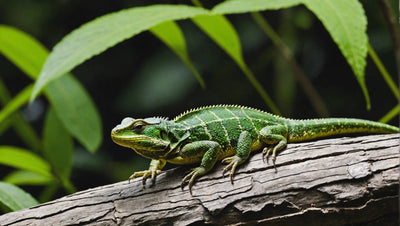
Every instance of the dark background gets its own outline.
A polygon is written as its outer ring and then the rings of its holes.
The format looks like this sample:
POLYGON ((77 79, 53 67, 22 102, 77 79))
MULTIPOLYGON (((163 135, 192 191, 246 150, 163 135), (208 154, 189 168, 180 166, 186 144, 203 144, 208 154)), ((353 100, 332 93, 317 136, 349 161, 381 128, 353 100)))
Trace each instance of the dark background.
MULTIPOLYGON (((78 190, 125 180, 134 171, 147 168, 148 160, 141 158, 131 150, 118 146, 112 142, 109 136, 111 129, 127 116, 137 118, 153 116, 163 116, 171 118, 188 109, 205 105, 220 104, 237 104, 249 106, 269 111, 267 106, 239 68, 214 42, 205 35, 189 20, 178 22, 184 32, 190 57, 206 82, 207 88, 203 90, 193 75, 173 52, 149 32, 144 32, 117 45, 77 67, 72 72, 81 82, 94 100, 102 119, 104 134, 102 145, 95 154, 91 154, 75 141, 74 166, 72 180, 78 190)), ((302 5, 288 9, 262 12, 264 16, 293 51, 297 59, 328 107, 332 117, 352 117, 378 120, 398 103, 370 58, 367 59, 366 81, 371 99, 372 109, 368 112, 362 92, 350 67, 329 34, 315 16, 302 5)), ((42 1, 25 0, 11 1, 0 1, 0 23, 15 27, 31 35, 50 49, 66 35, 83 24, 105 14, 127 8, 153 4, 190 4, 190 1, 80 1, 76 0, 42 1)), ((294 79, 285 61, 278 50, 248 14, 227 15, 240 36, 245 61, 281 111, 283 116, 297 118, 309 118, 318 117, 304 93, 294 79)), ((376 1, 361 1, 368 19, 368 31, 369 41, 396 82, 397 76, 393 47, 387 27, 376 1)), ((32 81, 4 57, 0 55, 0 76, 14 96, 32 81)), ((45 98, 41 97, 34 103, 35 107, 24 107, 23 113, 41 135, 43 121, 48 104, 45 98)), ((0 145, 24 146, 12 129, 8 130, 0 139, 0 145)), ((211 8, 215 1, 202 1, 205 7, 211 8)), ((396 19, 398 3, 392 1, 396 19)), ((399 121, 395 119, 389 123, 397 125, 399 121)), ((0 174, 4 176, 8 168, 0 174)))

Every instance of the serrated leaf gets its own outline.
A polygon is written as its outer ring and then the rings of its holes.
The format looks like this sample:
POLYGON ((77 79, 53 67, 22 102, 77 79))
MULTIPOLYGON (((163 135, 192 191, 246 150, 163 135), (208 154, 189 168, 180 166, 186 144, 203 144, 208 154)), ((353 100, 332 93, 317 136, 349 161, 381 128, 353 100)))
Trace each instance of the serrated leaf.
POLYGON ((40 174, 29 171, 23 170, 17 170, 12 172, 3 178, 3 181, 11 184, 18 185, 45 185, 50 183, 54 181, 54 179, 40 174))
POLYGON ((290 7, 300 4, 303 4, 318 17, 330 34, 332 38, 337 45, 351 67, 361 87, 367 103, 367 108, 370 109, 370 101, 365 82, 364 76, 364 72, 366 64, 367 48, 368 40, 366 32, 366 26, 367 22, 365 14, 361 4, 356 0, 272 0, 267 1, 263 0, 231 0, 219 4, 212 9, 212 13, 217 14, 222 14, 241 13, 268 10, 272 10, 290 7))
POLYGON ((192 72, 195 76, 200 84, 202 88, 205 88, 205 83, 203 79, 200 74, 193 65, 188 54, 186 46, 186 42, 183 34, 180 28, 174 21, 168 21, 153 27, 150 30, 151 32, 168 46, 182 60, 192 72))
POLYGON ((86 91, 78 81, 72 76, 66 75, 54 81, 47 87, 46 91, 52 95, 47 95, 59 118, 63 123, 63 124, 74 137, 80 141, 89 151, 94 152, 100 144, 102 139, 102 131, 100 117, 97 112, 94 104, 86 91))
POLYGON ((0 182, 0 202, 12 211, 14 211, 22 209, 31 207, 39 204, 30 194, 25 192, 25 191, 14 185, 8 183, 2 182, 0 182))
POLYGON ((225 1, 217 5, 212 9, 212 13, 217 14, 225 14, 242 13, 258 11, 269 10, 274 10, 291 7, 303 2, 300 0, 250 0, 252 1, 246 0, 231 0, 229 1, 225 1))
POLYGON ((43 159, 27 150, 11 146, 0 146, 0 164, 2 164, 20 169, 26 170, 34 172, 41 174, 45 176, 52 177, 50 165, 43 159))
POLYGON ((35 85, 32 95, 31 100, 35 98, 41 89, 51 81, 70 71, 75 67, 91 57, 100 53, 122 41, 163 22, 187 18, 202 14, 209 13, 204 9, 195 7, 180 5, 152 5, 152 6, 132 8, 113 13, 107 14, 85 24, 64 37, 54 48, 47 60, 35 85))
POLYGON ((367 108, 370 109, 370 101, 364 78, 365 73, 368 39, 366 32, 367 26, 367 20, 362 6, 360 2, 356 0, 327 0, 323 1, 317 0, 303 0, 304 4, 318 17, 330 34, 335 43, 336 43, 352 69, 363 91, 367 104, 367 108))
POLYGON ((52 108, 50 108, 46 116, 43 134, 43 138, 44 154, 53 167, 56 173, 61 177, 66 180, 69 178, 72 167, 73 146, 73 142, 68 132, 63 125, 52 108))
MULTIPOLYGON (((100 117, 94 104, 90 97, 82 86, 68 73, 63 81, 55 81, 49 84, 45 92, 47 97, 50 101, 59 117, 68 131, 82 143, 88 150, 95 151, 100 144, 102 135, 101 124, 100 117)), ((0 26, 0 50, 5 56, 33 79, 37 78, 41 68, 45 61, 48 55, 48 51, 38 42, 34 38, 23 32, 11 27, 5 26, 0 26), (21 43, 15 42, 20 41, 21 43)), ((26 97, 25 93, 18 102, 18 107, 20 107, 26 97)))

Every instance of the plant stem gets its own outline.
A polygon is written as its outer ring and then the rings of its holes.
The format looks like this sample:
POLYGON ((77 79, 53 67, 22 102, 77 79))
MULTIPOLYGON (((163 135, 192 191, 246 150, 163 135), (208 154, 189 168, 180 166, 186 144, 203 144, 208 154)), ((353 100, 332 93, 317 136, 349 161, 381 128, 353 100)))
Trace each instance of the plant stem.
MULTIPOLYGON (((0 127, 0 134, 7 129, 9 125, 13 125, 14 129, 24 143, 33 151, 39 153, 42 148, 42 145, 39 137, 31 125, 24 120, 22 115, 20 112, 16 112, 7 118, 7 121, 9 121, 12 123, 2 123, 0 127)), ((11 100, 11 96, 7 88, 0 78, 0 106, 5 105, 11 100)))
POLYGON ((399 100, 399 92, 398 88, 387 71, 385 67, 381 61, 370 44, 368 42, 368 53, 374 62, 387 84, 390 88, 395 97, 399 100))
POLYGON ((284 57, 289 63, 289 65, 295 77, 298 81, 311 103, 313 107, 319 116, 324 117, 329 117, 329 112, 327 107, 319 94, 313 86, 309 79, 305 73, 295 59, 292 52, 289 48, 280 38, 270 25, 260 13, 255 12, 251 14, 253 18, 271 40, 278 48, 281 52, 284 57))
POLYGON ((387 24, 390 33, 394 48, 395 55, 396 57, 397 71, 400 77, 400 39, 399 28, 398 30, 399 23, 396 23, 396 20, 390 8, 390 4, 389 4, 388 0, 377 0, 378 3, 382 12, 384 18, 387 24))
POLYGON ((380 119, 379 118, 379 122, 386 123, 393 119, 394 118, 399 114, 400 106, 399 104, 397 105, 391 110, 380 119))

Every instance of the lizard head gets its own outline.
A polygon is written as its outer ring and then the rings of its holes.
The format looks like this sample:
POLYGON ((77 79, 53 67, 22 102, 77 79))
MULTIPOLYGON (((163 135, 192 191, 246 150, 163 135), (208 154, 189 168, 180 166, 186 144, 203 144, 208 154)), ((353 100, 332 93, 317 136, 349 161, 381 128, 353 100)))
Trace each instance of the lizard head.
POLYGON ((145 157, 153 159, 157 159, 164 158, 169 155, 172 151, 169 130, 168 132, 167 125, 167 120, 160 118, 155 118, 135 119, 128 117, 123 119, 121 123, 111 130, 111 134, 112 140, 116 143, 120 145, 125 147, 132 148, 136 152, 141 155, 145 157))
POLYGON ((111 134, 112 140, 116 143, 122 146, 126 147, 131 148, 141 155, 145 157, 156 159, 160 156, 166 154, 169 150, 170 143, 165 134, 166 134, 165 123, 163 119, 159 118, 135 119, 128 117, 123 119, 119 125, 112 129, 111 134))

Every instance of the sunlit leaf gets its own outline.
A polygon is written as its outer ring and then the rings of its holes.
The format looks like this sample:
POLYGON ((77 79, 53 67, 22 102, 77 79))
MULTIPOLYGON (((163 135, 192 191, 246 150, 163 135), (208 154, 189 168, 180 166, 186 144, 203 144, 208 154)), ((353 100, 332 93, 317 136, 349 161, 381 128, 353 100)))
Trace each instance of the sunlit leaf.
POLYGON ((263 99, 270 108, 272 112, 276 114, 280 114, 279 110, 275 104, 258 81, 243 59, 242 50, 239 38, 236 31, 232 25, 224 16, 218 15, 206 15, 204 16, 198 16, 192 19, 197 26, 201 29, 234 60, 263 99))
MULTIPOLYGON (((60 81, 55 81, 49 84, 45 92, 47 97, 52 104, 58 116, 70 133, 75 137, 90 151, 95 151, 101 142, 102 134, 100 117, 94 104, 90 97, 80 83, 68 74, 60 81)), ((0 26, 0 52, 4 54, 7 58, 33 79, 37 78, 41 68, 45 61, 49 52, 38 42, 34 38, 27 34, 14 28, 7 26, 0 26)), ((9 108, 15 111, 26 102, 26 95, 31 91, 26 88, 19 96, 14 99, 9 108)), ((0 114, 0 122, 5 117, 9 115, 10 111, 5 109, 0 114)))
POLYGON ((94 152, 100 144, 102 139, 102 131, 100 117, 93 102, 86 91, 78 81, 72 76, 66 75, 54 81, 47 87, 48 97, 58 117, 71 134, 83 144, 89 151, 94 152))
POLYGON ((14 185, 8 183, 2 182, 0 182, 0 201, 1 203, 12 211, 14 211, 22 209, 31 207, 36 205, 39 204, 30 194, 25 192, 25 191, 14 185))
POLYGON ((270 10, 274 10, 291 7, 302 3, 302 0, 229 0, 221 3, 215 6, 212 10, 213 13, 218 14, 223 14, 244 13, 257 11, 270 10))
POLYGON ((48 52, 44 46, 30 35, 19 30, 13 27, 8 26, 4 25, 0 25, 0 53, 1 53, 12 62, 21 70, 27 74, 31 78, 35 80, 38 76, 45 60, 48 54, 48 52))
POLYGON ((366 28, 367 22, 365 13, 360 2, 356 0, 272 0, 267 1, 263 0, 230 0, 219 4, 212 9, 212 12, 216 14, 224 14, 241 13, 268 10, 273 10, 291 7, 299 4, 303 4, 317 16, 330 34, 332 38, 337 45, 351 67, 363 91, 367 104, 367 108, 370 109, 370 102, 364 78, 364 72, 366 64, 367 49, 368 37, 367 39, 366 28))
POLYGON ((69 178, 72 167, 73 142, 69 134, 57 116, 52 108, 50 108, 47 114, 44 127, 43 136, 44 150, 44 154, 51 164, 56 172, 59 176, 65 179, 69 178))
POLYGON ((75 67, 91 57, 100 53, 122 41, 163 22, 187 18, 202 14, 209 13, 204 9, 195 7, 180 5, 153 5, 145 7, 136 7, 105 15, 98 18, 83 25, 64 37, 54 48, 45 63, 38 79, 35 85, 31 99, 32 100, 36 97, 40 90, 51 81, 70 71, 75 67))
POLYGON ((186 42, 182 32, 178 25, 172 21, 168 21, 153 27, 149 30, 168 46, 171 50, 176 53, 192 72, 196 77, 202 88, 205 88, 205 84, 203 79, 199 73, 193 65, 188 54, 186 46, 186 42))
POLYGON ((49 164, 44 160, 38 156, 27 150, 11 146, 0 146, 0 164, 2 164, 20 169, 22 169, 34 172, 41 174, 45 176, 51 177, 51 169, 49 164))
POLYGON ((12 172, 3 178, 3 181, 9 183, 16 185, 45 185, 50 183, 55 180, 54 179, 43 175, 41 174, 35 173, 31 171, 21 170, 17 170, 12 172))
POLYGON ((317 0, 303 0, 304 4, 318 17, 330 34, 332 38, 338 46, 344 56, 351 67, 363 91, 367 104, 367 108, 370 109, 370 101, 365 81, 365 72, 367 51, 368 39, 366 31, 367 27, 367 20, 362 6, 360 2, 356 0, 327 0, 323 1, 317 0))

